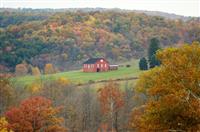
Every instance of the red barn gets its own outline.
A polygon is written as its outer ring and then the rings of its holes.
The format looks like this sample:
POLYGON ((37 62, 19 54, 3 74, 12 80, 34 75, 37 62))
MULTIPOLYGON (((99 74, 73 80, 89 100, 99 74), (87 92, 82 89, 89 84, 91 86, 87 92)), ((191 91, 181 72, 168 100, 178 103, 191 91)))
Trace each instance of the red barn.
POLYGON ((109 69, 109 62, 103 58, 92 58, 83 63, 83 72, 99 72, 108 71, 109 69))

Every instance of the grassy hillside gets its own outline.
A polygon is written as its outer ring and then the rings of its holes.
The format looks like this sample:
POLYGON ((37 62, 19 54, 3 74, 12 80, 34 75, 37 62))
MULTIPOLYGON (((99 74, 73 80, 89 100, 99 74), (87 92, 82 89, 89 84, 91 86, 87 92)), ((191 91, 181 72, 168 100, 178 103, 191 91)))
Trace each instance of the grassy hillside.
POLYGON ((127 66, 121 67, 119 67, 119 69, 115 71, 104 72, 94 73, 85 73, 80 70, 65 72, 58 73, 54 74, 46 75, 42 75, 37 77, 33 76, 28 76, 12 78, 11 81, 19 85, 27 85, 32 83, 35 81, 49 81, 59 79, 57 78, 63 77, 68 78, 72 83, 79 84, 87 83, 89 81, 96 81, 113 79, 124 78, 133 77, 137 77, 141 72, 138 67, 138 61, 134 61, 131 66, 132 67, 125 67, 127 66))

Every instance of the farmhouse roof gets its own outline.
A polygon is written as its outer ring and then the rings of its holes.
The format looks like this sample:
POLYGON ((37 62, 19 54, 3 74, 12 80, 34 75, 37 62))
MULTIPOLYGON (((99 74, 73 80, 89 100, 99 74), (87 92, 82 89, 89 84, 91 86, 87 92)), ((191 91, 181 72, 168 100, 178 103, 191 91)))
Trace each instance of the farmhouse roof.
POLYGON ((89 59, 82 64, 93 64, 97 62, 97 61, 102 59, 106 60, 103 58, 91 58, 89 59))

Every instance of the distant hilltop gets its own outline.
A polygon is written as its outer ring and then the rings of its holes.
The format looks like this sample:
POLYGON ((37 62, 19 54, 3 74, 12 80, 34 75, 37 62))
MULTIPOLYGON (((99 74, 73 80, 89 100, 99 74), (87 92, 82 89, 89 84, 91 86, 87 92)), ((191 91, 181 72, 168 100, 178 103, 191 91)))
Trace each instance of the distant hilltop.
POLYGON ((110 63, 117 64, 122 61, 128 61, 131 59, 136 59, 146 56, 151 39, 155 38, 159 40, 161 47, 166 47, 179 46, 184 43, 191 43, 194 41, 200 41, 200 27, 199 18, 179 16, 177 15, 157 12, 141 11, 115 9, 93 8, 52 9, 18 9, 2 8, 0 11, 0 74, 2 72, 9 71, 14 72, 15 68, 18 64, 29 64, 35 67, 36 66, 40 69, 44 69, 45 65, 48 63, 54 64, 60 71, 77 69, 80 68, 82 62, 89 58, 97 58, 102 57, 107 59, 110 63), (164 16, 157 16, 161 14, 164 16))
POLYGON ((155 11, 139 10, 131 10, 115 8, 108 8, 110 9, 106 8, 68 8, 54 9, 48 8, 44 9, 40 9, 24 8, 20 8, 16 9, 12 8, 0 8, 0 12, 5 11, 9 11, 13 12, 11 11, 18 12, 64 12, 68 11, 72 12, 76 12, 80 11, 81 12, 101 12, 108 11, 125 12, 130 12, 143 13, 147 15, 154 16, 159 16, 169 19, 180 19, 184 21, 187 21, 194 18, 199 18, 197 17, 184 16, 171 13, 163 12, 159 11, 155 11))

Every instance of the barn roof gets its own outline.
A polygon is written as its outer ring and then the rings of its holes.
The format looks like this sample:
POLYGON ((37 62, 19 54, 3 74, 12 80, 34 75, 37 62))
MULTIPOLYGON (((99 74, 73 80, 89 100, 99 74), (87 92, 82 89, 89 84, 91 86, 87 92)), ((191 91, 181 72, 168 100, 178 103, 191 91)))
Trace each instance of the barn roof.
POLYGON ((103 58, 91 58, 89 59, 82 64, 93 64, 97 62, 97 61, 102 59, 106 60, 103 58))

